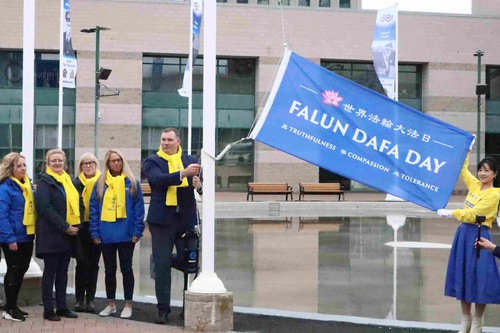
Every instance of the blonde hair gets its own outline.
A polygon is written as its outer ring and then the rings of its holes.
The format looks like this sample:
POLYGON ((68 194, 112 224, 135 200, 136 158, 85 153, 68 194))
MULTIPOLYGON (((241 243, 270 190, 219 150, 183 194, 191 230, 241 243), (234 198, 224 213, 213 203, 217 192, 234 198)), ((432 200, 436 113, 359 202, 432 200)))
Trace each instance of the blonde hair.
POLYGON ((13 176, 14 170, 15 165, 20 158, 26 159, 25 158, 25 157, 19 153, 15 152, 11 152, 4 156, 2 160, 0 167, 0 183, 1 183, 6 179, 12 176, 13 176))
POLYGON ((109 165, 110 155, 113 153, 117 154, 122 160, 122 171, 125 175, 131 181, 132 185, 130 192, 134 197, 138 192, 137 188, 136 179, 131 171, 127 162, 124 157, 123 153, 116 149, 110 149, 106 154, 104 160, 104 169, 98 181, 97 186, 97 193, 99 198, 103 197, 105 183, 107 174, 109 170, 109 165))
POLYGON ((76 176, 81 175, 79 174, 83 172, 83 162, 89 160, 95 162, 96 166, 96 172, 100 169, 99 162, 95 155, 89 152, 85 152, 87 153, 82 154, 78 162, 78 164, 76 176))

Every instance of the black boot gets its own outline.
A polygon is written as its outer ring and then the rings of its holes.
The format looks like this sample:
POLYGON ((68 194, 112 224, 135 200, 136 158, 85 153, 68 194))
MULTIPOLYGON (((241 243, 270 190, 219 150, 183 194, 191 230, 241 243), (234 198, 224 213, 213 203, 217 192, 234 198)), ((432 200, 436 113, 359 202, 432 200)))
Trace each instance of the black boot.
POLYGON ((86 309, 85 308, 83 300, 76 300, 75 304, 74 309, 76 312, 82 312, 86 309))
POLYGON ((88 297, 87 299, 86 308, 86 312, 93 313, 97 312, 96 311, 95 303, 94 302, 94 298, 92 297, 93 298, 88 297))

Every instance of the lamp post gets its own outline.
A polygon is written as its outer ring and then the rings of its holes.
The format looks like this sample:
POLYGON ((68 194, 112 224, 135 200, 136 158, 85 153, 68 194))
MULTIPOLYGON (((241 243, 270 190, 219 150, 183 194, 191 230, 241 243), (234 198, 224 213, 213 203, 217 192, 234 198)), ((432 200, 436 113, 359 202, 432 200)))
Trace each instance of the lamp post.
MULTIPOLYGON (((477 102, 477 132, 476 136, 477 144, 477 164, 475 165, 479 165, 480 159, 480 147, 481 139, 480 141, 481 135, 481 125, 480 127, 481 121, 480 113, 481 105, 481 94, 477 92, 477 87, 476 86, 477 102)), ((478 78, 477 85, 478 87, 481 83, 481 58, 484 54, 484 52, 480 50, 476 50, 478 51, 474 54, 478 59, 478 78)))
POLYGON ((112 30, 106 27, 96 26, 95 28, 81 29, 81 32, 86 33, 96 33, 95 60, 95 97, 94 132, 94 154, 98 159, 98 125, 100 116, 99 111, 100 86, 99 81, 101 74, 99 63, 100 43, 100 31, 112 30))

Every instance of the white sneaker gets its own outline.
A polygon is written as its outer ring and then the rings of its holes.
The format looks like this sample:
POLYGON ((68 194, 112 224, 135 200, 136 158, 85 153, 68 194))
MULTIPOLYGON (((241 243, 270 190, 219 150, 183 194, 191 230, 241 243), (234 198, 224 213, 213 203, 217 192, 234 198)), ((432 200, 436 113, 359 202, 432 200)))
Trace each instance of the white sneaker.
POLYGON ((111 306, 107 305, 99 314, 99 316, 103 317, 107 317, 117 312, 116 310, 116 306, 111 306))
POLYGON ((126 319, 131 317, 132 315, 132 307, 124 307, 121 313, 120 318, 126 319))

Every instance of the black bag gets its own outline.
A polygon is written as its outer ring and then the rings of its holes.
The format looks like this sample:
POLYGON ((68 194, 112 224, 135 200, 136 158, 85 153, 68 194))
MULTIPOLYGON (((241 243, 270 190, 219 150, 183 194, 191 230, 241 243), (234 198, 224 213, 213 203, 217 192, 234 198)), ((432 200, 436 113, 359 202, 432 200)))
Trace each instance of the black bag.
POLYGON ((187 274, 193 274, 198 273, 199 265, 199 235, 194 231, 187 231, 182 234, 180 238, 176 243, 177 253, 173 255, 172 262, 172 267, 178 270, 187 274))

